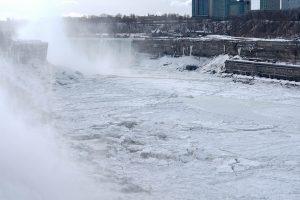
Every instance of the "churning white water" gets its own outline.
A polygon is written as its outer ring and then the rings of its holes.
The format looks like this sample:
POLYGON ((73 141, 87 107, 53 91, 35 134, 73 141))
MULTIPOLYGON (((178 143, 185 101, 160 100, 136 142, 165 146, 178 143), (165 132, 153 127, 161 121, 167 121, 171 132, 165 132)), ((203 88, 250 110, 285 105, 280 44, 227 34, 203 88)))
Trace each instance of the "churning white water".
POLYGON ((71 160, 71 155, 61 138, 53 127, 51 119, 51 114, 52 72, 44 66, 39 66, 13 65, 8 63, 1 59, 0 83, 0 165, 0 200, 11 200, 22 199, 27 200, 80 199, 91 199, 108 198, 104 189, 95 187, 97 184, 71 160))

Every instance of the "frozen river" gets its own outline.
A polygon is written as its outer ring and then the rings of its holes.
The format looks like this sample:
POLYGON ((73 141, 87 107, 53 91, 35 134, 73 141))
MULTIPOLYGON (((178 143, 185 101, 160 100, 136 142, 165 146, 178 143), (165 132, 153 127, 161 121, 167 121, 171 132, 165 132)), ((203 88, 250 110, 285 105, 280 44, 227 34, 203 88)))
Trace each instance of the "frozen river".
POLYGON ((145 58, 138 61, 123 72, 112 75, 97 75, 84 76, 78 73, 58 73, 54 92, 55 112, 57 129, 62 130, 80 156, 79 160, 90 164, 91 170, 100 181, 117 184, 112 190, 125 199, 168 199, 173 200, 220 199, 273 199, 300 199, 300 88, 270 81, 258 80, 250 81, 246 85, 241 79, 225 78, 205 72, 214 67, 218 67, 218 63, 224 58, 222 56, 213 60, 188 58, 163 58, 155 60, 145 58), (183 65, 197 62, 205 65, 205 69, 194 72, 180 71, 183 65))
MULTIPOLYGON (((300 200, 300 87, 290 83, 263 79, 249 79, 238 77, 226 77, 217 73, 228 56, 221 56, 213 59, 185 57, 177 58, 163 57, 155 60, 143 55, 137 55, 130 60, 114 56, 109 52, 98 66, 101 70, 96 73, 89 69, 87 74, 64 68, 47 69, 52 76, 37 74, 19 67, 10 72, 11 68, 1 67, 0 118, 2 122, 7 120, 15 123, 1 123, 0 160, 0 200, 23 199, 29 200, 42 199, 78 199, 82 200, 99 199, 121 199, 208 200, 253 200, 257 199, 288 200, 300 200), (72 162, 92 180, 93 187, 76 179, 77 175, 67 168, 64 162, 56 158, 56 153, 47 151, 57 147, 42 139, 37 139, 43 132, 58 132, 59 146, 70 154, 72 162), (202 67, 196 71, 190 72, 182 70, 186 64, 196 64, 202 67), (36 118, 41 119, 41 125, 37 125, 36 118), (99 197, 88 197, 100 192, 99 197), (108 196, 101 195, 103 189, 108 196), (22 118, 19 113, 27 113, 22 118), (77 180, 80 185, 73 185, 77 180), (43 90, 43 82, 47 83, 43 90)), ((95 54, 88 60, 98 59, 95 54)), ((81 71, 85 61, 81 59, 81 71)))

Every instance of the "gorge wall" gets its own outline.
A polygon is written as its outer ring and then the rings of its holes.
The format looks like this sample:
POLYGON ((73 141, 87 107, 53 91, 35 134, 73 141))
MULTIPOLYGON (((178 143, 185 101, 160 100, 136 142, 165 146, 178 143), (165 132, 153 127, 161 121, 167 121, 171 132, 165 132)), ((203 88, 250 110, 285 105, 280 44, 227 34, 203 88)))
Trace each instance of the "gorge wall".
POLYGON ((228 54, 234 56, 238 55, 245 58, 252 59, 257 59, 268 60, 273 62, 280 61, 295 63, 300 61, 300 41, 274 40, 256 40, 249 38, 239 38, 223 37, 217 38, 206 36, 208 37, 196 38, 162 38, 140 39, 133 40, 133 48, 139 52, 152 54, 155 55, 172 55, 174 56, 189 55, 201 57, 211 57, 223 54, 228 54))
POLYGON ((100 34, 145 34, 149 36, 161 36, 184 37, 194 37, 203 34, 213 34, 234 36, 241 37, 276 38, 283 38, 296 39, 300 37, 300 9, 295 10, 281 11, 253 11, 244 16, 231 18, 222 21, 210 19, 199 19, 191 18, 187 16, 169 15, 156 16, 152 15, 146 16, 137 16, 133 15, 129 16, 93 16, 77 18, 65 18, 66 31, 67 30, 69 36, 94 36, 100 34))

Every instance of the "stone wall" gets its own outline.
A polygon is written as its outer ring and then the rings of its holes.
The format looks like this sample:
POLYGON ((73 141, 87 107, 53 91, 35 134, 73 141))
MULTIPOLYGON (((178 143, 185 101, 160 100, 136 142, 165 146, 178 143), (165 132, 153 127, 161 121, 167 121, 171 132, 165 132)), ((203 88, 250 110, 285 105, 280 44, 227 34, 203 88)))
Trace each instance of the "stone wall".
POLYGON ((213 39, 204 37, 202 38, 182 38, 178 39, 170 38, 161 38, 143 39, 139 39, 133 40, 133 47, 139 52, 152 54, 157 55, 172 55, 177 56, 186 55, 190 55, 202 57, 211 57, 223 54, 228 54, 233 56, 238 55, 242 57, 249 58, 256 58, 268 60, 281 61, 286 61, 294 63, 300 60, 300 41, 272 40, 263 40, 245 39, 239 38, 213 39))
POLYGON ((280 79, 294 81, 300 81, 300 66, 298 65, 282 65, 270 63, 253 62, 249 61, 233 60, 227 60, 225 63, 225 73, 231 73, 244 75, 253 76, 257 76, 269 78, 280 79))

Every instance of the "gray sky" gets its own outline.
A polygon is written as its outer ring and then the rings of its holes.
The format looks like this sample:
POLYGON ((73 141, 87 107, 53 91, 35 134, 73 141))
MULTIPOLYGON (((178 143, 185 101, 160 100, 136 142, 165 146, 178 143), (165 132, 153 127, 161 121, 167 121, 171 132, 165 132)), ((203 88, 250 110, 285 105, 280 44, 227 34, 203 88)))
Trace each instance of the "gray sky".
MULTIPOLYGON (((72 15, 74 16, 84 14, 93 14, 97 15, 105 13, 106 14, 118 14, 116 13, 129 14, 133 13, 138 15, 153 14, 173 13, 186 14, 191 14, 191 0, 0 0, 0 18, 10 17, 21 18, 33 18, 50 15, 72 15)), ((254 8, 257 8, 257 4, 258 0, 252 0, 254 8)))

